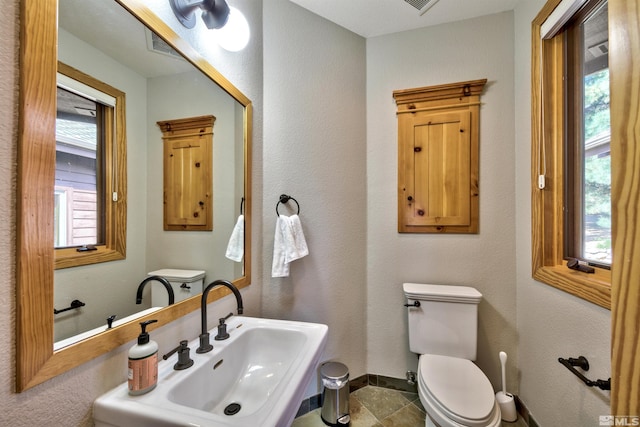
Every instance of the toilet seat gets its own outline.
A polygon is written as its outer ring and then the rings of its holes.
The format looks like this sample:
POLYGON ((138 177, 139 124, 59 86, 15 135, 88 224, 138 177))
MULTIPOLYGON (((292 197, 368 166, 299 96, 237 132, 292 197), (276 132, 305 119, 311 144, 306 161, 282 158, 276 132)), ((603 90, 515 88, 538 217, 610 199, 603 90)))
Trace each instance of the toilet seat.
POLYGON ((460 426, 479 427, 500 426, 500 413, 491 384, 482 371, 470 360, 446 356, 434 355, 421 355, 419 360, 418 381, 420 396, 430 416, 443 427, 448 426, 460 426))

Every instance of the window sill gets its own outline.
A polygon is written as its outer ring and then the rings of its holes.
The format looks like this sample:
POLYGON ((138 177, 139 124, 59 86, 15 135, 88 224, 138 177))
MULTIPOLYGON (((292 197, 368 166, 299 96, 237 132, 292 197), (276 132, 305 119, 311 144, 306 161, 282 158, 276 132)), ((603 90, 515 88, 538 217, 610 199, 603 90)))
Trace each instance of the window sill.
POLYGON ((78 252, 75 247, 71 248, 57 249, 55 251, 55 269, 60 269, 80 266, 125 259, 126 258, 124 248, 119 249, 110 248, 105 245, 97 245, 95 251, 85 252, 78 252))
POLYGON ((569 293, 580 298, 584 299, 609 310, 611 309, 611 271, 606 269, 599 268, 595 268, 595 273, 591 274, 578 271, 570 270, 564 261, 561 265, 540 267, 534 270, 533 275, 534 279, 569 293))

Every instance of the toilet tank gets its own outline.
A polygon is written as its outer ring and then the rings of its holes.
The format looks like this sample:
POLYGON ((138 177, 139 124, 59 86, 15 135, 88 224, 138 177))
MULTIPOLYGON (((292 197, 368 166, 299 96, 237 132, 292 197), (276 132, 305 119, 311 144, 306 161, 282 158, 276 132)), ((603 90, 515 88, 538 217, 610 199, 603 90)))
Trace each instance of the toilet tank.
MULTIPOLYGON (((170 282, 174 293, 175 303, 177 303, 193 296, 201 294, 203 290, 205 275, 205 271, 201 270, 167 269, 162 269, 149 272, 147 276, 162 276, 170 282)), ((166 289, 159 283, 155 282, 151 282, 151 295, 152 307, 162 307, 167 305, 168 298, 166 289)))
POLYGON ((404 283, 403 288, 405 295, 408 300, 408 323, 410 350, 418 354, 433 354, 457 357, 470 360, 475 360, 477 343, 477 307, 482 298, 482 294, 473 287, 408 283, 404 283), (416 301, 420 302, 419 307, 413 306, 416 301))

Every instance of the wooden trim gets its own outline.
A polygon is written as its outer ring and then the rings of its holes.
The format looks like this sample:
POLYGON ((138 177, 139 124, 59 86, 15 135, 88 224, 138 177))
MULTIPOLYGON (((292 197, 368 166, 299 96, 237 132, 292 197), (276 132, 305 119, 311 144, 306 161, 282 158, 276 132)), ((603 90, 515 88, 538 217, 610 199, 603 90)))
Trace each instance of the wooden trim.
POLYGON ((173 132, 179 132, 179 136, 183 137, 188 136, 198 136, 212 133, 212 129, 215 123, 216 117, 212 115, 204 115, 206 116, 201 116, 178 119, 159 121, 157 123, 163 133, 168 135, 163 135, 163 138, 170 138, 175 137, 173 132), (201 128, 199 132, 189 133, 185 133, 181 131, 197 129, 201 128), (208 130, 207 128, 212 128, 208 130))
MULTIPOLYGON (((185 137, 199 137, 204 136, 213 135, 213 131, 209 130, 209 131, 198 132, 181 134, 179 136, 184 138, 185 137)), ((163 141, 164 140, 168 140, 176 138, 176 136, 172 135, 169 136, 162 136, 163 141)))
POLYGON ((244 116, 244 181, 245 194, 244 209, 245 235, 244 260, 244 278, 238 282, 243 286, 247 286, 251 283, 252 261, 252 191, 252 165, 253 158, 252 154, 253 116, 253 106, 251 102, 245 103, 244 116))
MULTIPOLYGON (((115 349, 135 338, 139 332, 138 322, 131 322, 54 352, 53 347, 53 281, 54 261, 52 220, 54 209, 52 193, 55 174, 55 135, 57 44, 57 0, 21 0, 20 84, 18 148, 16 274, 16 391, 21 392, 115 349)), ((141 0, 117 0, 117 2, 159 35, 208 77, 213 83, 217 84, 244 107, 245 136, 245 269, 244 276, 232 282, 240 289, 251 284, 251 190, 252 102, 145 6, 141 0)), ((139 322, 153 318, 159 321, 151 326, 153 330, 200 308, 200 297, 194 297, 140 318, 139 322)), ((229 294, 227 288, 218 288, 209 293, 208 301, 212 302, 229 294)))
POLYGON ((397 105, 408 104, 415 102, 421 102, 455 98, 469 96, 480 96, 488 79, 475 80, 424 87, 399 90, 392 92, 397 105))
POLYGON ((563 209, 564 187, 564 164, 563 141, 565 130, 564 126, 563 81, 564 42, 562 35, 544 41, 540 39, 540 26, 559 3, 559 0, 549 0, 532 23, 532 91, 531 95, 532 103, 531 183, 532 201, 532 278, 608 309, 611 305, 611 271, 596 267, 596 274, 590 274, 568 270, 563 259, 563 240, 564 228, 563 209), (539 164, 546 162, 546 187, 542 190, 538 188, 539 164))
POLYGON ((640 179, 637 173, 640 167, 640 78, 640 0, 609 0, 609 22, 610 46, 609 59, 611 94, 611 140, 613 223, 613 245, 614 261, 612 273, 612 301, 611 414, 619 416, 640 415, 640 360, 638 353, 640 346, 640 223, 638 217, 640 210, 640 179))
POLYGON ((57 42, 57 0, 23 0, 21 4, 20 77, 20 107, 18 157, 17 205, 16 306, 16 389, 21 391, 34 385, 34 379, 53 356, 53 268, 54 256, 52 248, 53 230, 51 223, 54 213, 52 186, 55 176, 55 141, 57 42), (51 77, 42 79, 43 74, 51 77))
MULTIPOLYGON (((398 110, 397 114, 403 114, 419 112, 426 111, 438 111, 446 109, 450 109, 461 108, 461 103, 455 103, 453 104, 445 105, 441 106, 427 107, 410 109, 399 111, 398 110)), ((479 102, 469 102, 462 105, 467 106, 478 106, 482 104, 479 102)))

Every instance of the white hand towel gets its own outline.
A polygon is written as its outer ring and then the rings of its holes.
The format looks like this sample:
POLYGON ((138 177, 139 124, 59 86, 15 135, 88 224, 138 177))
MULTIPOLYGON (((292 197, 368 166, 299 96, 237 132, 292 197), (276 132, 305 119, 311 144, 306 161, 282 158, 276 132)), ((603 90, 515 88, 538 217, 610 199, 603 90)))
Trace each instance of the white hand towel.
POLYGON ((272 269, 272 277, 289 277, 289 266, 290 262, 308 255, 309 253, 299 217, 296 215, 289 217, 282 215, 277 217, 274 241, 274 247, 272 269))
POLYGON ((241 262, 244 254, 244 216, 240 215, 238 218, 229 240, 226 252, 226 257, 232 260, 237 262, 241 262))
POLYGON ((285 262, 288 263, 301 258, 309 254, 308 248, 306 242, 299 217, 298 215, 293 215, 280 223, 283 228, 283 236, 285 240, 285 262))
POLYGON ((289 277, 289 264, 285 262, 285 252, 286 250, 284 244, 285 240, 283 234, 281 223, 285 221, 283 216, 278 216, 276 221, 274 243, 272 269, 272 277, 289 277))

